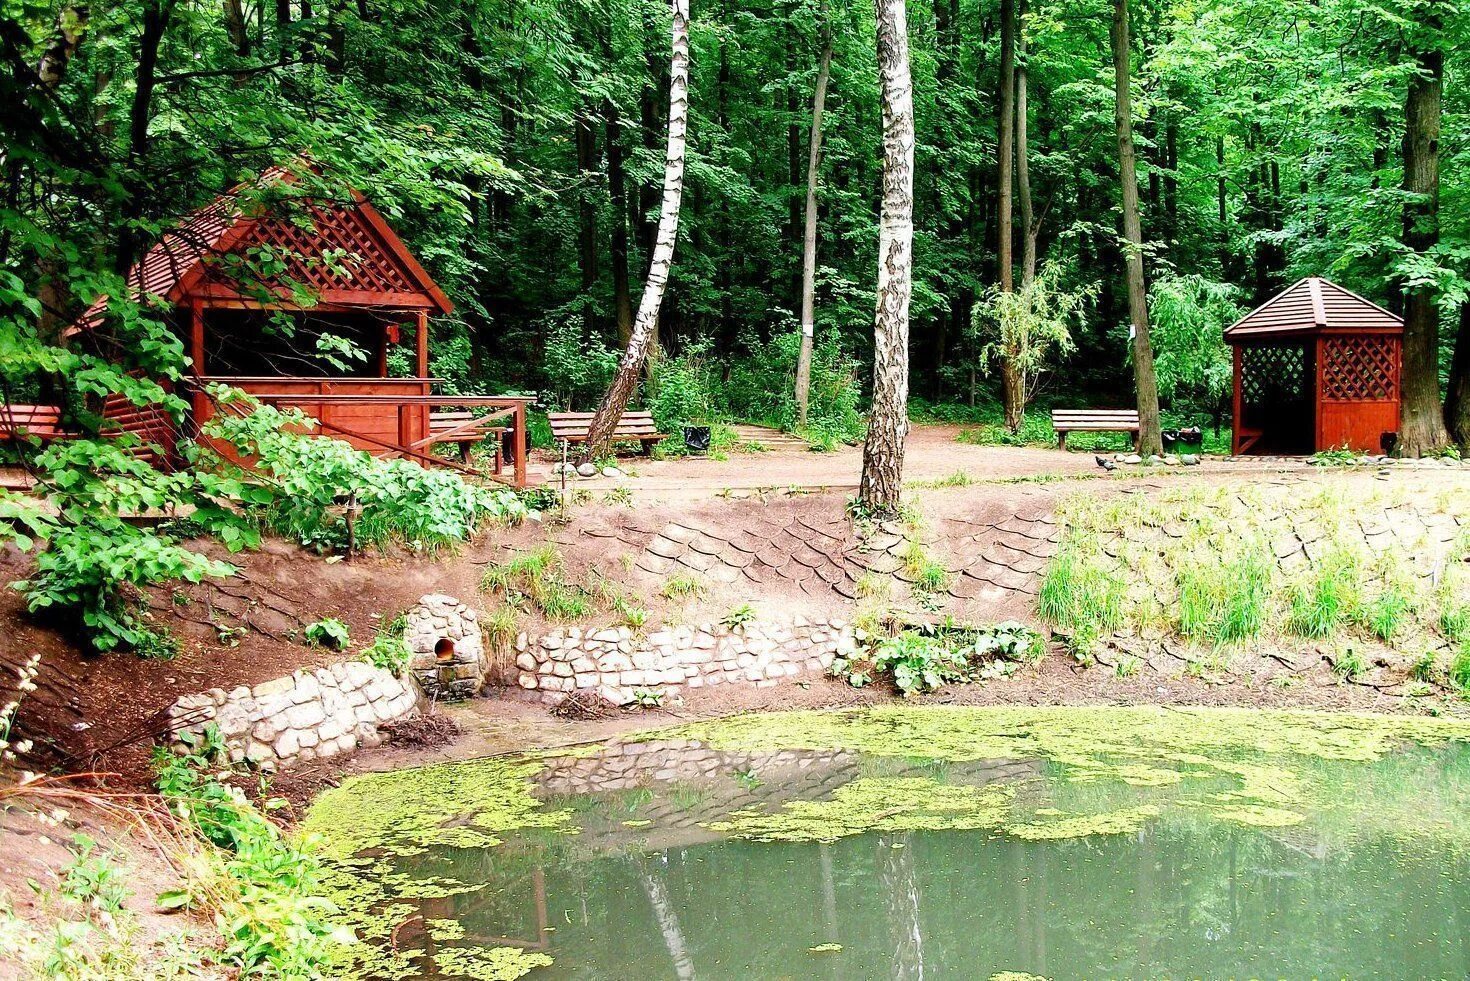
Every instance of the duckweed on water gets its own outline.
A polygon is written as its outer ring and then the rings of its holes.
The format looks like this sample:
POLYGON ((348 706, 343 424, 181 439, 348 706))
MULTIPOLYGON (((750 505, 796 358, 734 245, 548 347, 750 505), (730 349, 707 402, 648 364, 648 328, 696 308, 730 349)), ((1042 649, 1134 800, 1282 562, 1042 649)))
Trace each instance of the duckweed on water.
POLYGON ((709 830, 744 839, 763 841, 832 842, 844 837, 871 832, 990 829, 1000 827, 1014 793, 1013 788, 997 784, 981 788, 941 784, 931 779, 930 778, 858 779, 837 790, 828 802, 799 801, 788 804, 783 810, 771 814, 755 808, 734 812, 728 820, 704 825, 709 830))
MULTIPOLYGON (((1423 755, 1396 750, 1470 742, 1470 723, 1456 720, 1274 711, 1146 708, 1025 708, 975 709, 908 708, 754 715, 643 734, 636 740, 694 741, 717 752, 758 754, 789 750, 862 754, 857 775, 821 799, 744 807, 702 825, 710 833, 751 841, 830 842, 872 832, 981 831, 1039 843, 1136 832, 1168 811, 1175 820, 1203 820, 1278 830, 1311 820, 1321 841, 1351 841, 1356 834, 1388 834, 1405 843, 1425 834, 1440 842, 1456 835, 1454 816, 1470 809, 1470 755, 1429 768, 1423 755), (914 761, 944 762, 914 776, 914 761), (957 764, 1014 760, 996 769, 957 764)), ((546 806, 532 792, 547 755, 529 755, 354 778, 324 795, 307 817, 306 830, 324 837, 334 902, 352 914, 352 925, 366 942, 346 949, 334 977, 412 978, 420 951, 391 931, 420 912, 426 899, 482 890, 488 883, 437 874, 445 867, 425 860, 442 851, 494 849, 511 836, 530 853, 561 841, 568 847, 590 814, 546 806)), ((440 945, 433 960, 443 976, 485 981, 516 978, 549 961, 545 954, 511 947, 461 947, 456 922, 430 919, 423 931, 440 945)), ((614 839, 663 823, 615 816, 606 822, 614 839)), ((662 784, 658 794, 671 795, 684 784, 662 784)), ((577 753, 595 758, 600 747, 577 753)))

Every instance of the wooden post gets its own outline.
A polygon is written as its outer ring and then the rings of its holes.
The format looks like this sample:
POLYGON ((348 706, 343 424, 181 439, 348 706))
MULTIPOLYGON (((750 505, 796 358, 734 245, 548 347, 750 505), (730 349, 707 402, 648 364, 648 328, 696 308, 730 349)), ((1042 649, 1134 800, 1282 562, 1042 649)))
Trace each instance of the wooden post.
POLYGON ((513 439, 515 457, 514 462, 514 483, 517 488, 525 488, 527 478, 527 411, 526 403, 521 402, 516 405, 514 414, 513 439))
POLYGON ((388 356, 390 343, 389 338, 390 325, 385 321, 380 323, 380 329, 378 343, 376 364, 377 378, 388 378, 388 356))
POLYGON ((1243 403, 1242 393, 1243 367, 1242 347, 1238 344, 1232 345, 1233 357, 1233 408, 1232 431, 1232 455, 1239 455, 1241 444, 1242 411, 1243 403))
MULTIPOLYGON (((190 304, 190 328, 189 351, 196 382, 205 375, 205 337, 203 302, 195 298, 190 304)), ((193 388, 192 404, 194 425, 199 426, 207 399, 202 385, 196 383, 193 388)))
MULTIPOLYGON (((429 378, 429 334, 428 311, 420 310, 416 315, 415 343, 416 347, 416 372, 419 379, 429 378)), ((404 406, 400 408, 400 429, 408 428, 412 430, 410 440, 416 440, 429 436, 431 411, 427 404, 414 405, 411 422, 404 422, 402 418, 409 415, 404 406)), ((430 394, 429 385, 426 381, 419 389, 421 396, 430 394)))
POLYGON ((427 311, 419 311, 416 315, 416 370, 418 378, 427 378, 429 374, 428 319, 427 311))

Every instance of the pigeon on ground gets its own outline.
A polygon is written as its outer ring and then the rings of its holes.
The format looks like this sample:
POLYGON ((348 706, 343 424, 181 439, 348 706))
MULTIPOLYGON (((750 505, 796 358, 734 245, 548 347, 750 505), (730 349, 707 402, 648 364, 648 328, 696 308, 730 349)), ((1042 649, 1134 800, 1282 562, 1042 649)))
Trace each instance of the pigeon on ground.
POLYGON ((1102 456, 1095 456, 1095 460, 1098 466, 1105 470, 1110 472, 1116 469, 1116 463, 1113 461, 1102 456))

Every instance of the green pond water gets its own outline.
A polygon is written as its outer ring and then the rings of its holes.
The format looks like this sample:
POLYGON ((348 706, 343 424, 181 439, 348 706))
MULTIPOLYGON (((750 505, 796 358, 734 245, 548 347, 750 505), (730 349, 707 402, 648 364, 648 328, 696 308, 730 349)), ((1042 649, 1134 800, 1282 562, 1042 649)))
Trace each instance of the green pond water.
POLYGON ((1446 720, 1213 710, 1029 709, 905 709, 754 716, 645 734, 616 744, 439 766, 354 779, 323 796, 307 818, 306 831, 323 836, 330 889, 361 942, 340 948, 335 977, 592 979, 1117 977, 1464 977, 1470 970, 1470 724, 1446 720))

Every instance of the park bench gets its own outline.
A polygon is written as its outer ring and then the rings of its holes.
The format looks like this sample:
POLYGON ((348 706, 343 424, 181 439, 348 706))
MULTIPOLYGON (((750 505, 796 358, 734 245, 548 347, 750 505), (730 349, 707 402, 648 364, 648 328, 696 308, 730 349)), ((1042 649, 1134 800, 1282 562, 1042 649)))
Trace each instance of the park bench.
POLYGON ((68 438, 73 434, 61 426, 61 407, 56 405, 0 404, 0 441, 21 441, 32 438, 45 442, 68 438))
MULTIPOLYGON (((613 443, 640 443, 642 453, 646 455, 651 451, 652 446, 666 438, 664 434, 659 433, 650 412, 624 412, 610 438, 613 443)), ((554 440, 570 443, 580 443, 587 441, 589 428, 594 412, 555 412, 547 414, 554 440)))
POLYGON ((1134 410, 1114 409, 1052 409, 1051 420, 1059 439, 1059 448, 1065 449, 1068 432, 1109 432, 1132 433, 1136 449, 1140 426, 1138 412, 1134 410))
POLYGON ((430 413, 429 437, 420 444, 426 446, 443 443, 455 443, 459 446, 461 461, 468 464, 471 448, 476 444, 488 438, 492 440, 494 472, 498 474, 502 471, 502 447, 503 435, 508 429, 500 416, 485 418, 478 417, 469 411, 435 411, 430 413))

